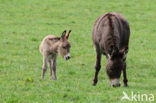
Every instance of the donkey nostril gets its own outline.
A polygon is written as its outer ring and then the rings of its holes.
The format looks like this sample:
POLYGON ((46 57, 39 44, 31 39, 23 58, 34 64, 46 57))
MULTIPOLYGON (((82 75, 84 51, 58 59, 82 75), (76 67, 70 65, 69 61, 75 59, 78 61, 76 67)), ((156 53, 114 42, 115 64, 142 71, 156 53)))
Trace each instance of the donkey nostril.
POLYGON ((70 59, 69 55, 68 57, 67 55, 66 60, 70 59))
POLYGON ((112 86, 115 87, 114 83, 112 86))
POLYGON ((120 87, 120 84, 112 84, 113 87, 120 87))

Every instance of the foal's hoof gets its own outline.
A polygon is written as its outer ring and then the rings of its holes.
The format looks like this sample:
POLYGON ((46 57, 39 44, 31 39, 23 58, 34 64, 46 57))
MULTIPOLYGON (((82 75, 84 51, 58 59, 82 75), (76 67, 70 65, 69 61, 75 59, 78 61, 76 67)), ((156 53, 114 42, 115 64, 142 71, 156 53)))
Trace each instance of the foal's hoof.
POLYGON ((51 77, 50 80, 57 80, 57 78, 53 77, 51 77))
POLYGON ((42 76, 41 75, 41 79, 44 80, 44 77, 42 76))

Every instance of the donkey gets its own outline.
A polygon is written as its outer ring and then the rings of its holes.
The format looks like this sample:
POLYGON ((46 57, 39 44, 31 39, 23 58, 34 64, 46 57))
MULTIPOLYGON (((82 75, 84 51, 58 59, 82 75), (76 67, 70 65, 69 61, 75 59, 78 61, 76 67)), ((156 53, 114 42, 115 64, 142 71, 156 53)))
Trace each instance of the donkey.
POLYGON ((57 60, 58 52, 60 53, 62 57, 66 60, 70 59, 71 55, 70 57, 70 50, 71 46, 69 41, 68 40, 69 36, 71 32, 71 30, 69 31, 67 35, 66 34, 66 29, 62 34, 62 36, 60 37, 56 37, 52 35, 46 36, 42 41, 40 45, 40 51, 43 56, 43 62, 42 71, 41 78, 44 79, 44 76, 47 69, 47 62, 49 62, 50 72, 50 79, 53 80, 57 80, 56 71, 56 67, 57 63, 56 65, 57 60))
POLYGON ((101 54, 103 54, 105 55, 107 60, 106 67, 106 71, 108 76, 110 80, 111 86, 115 87, 120 86, 120 78, 122 70, 123 72, 123 78, 124 86, 128 86, 127 83, 128 82, 126 74, 126 55, 128 52, 129 40, 130 34, 130 30, 129 25, 127 21, 122 15, 118 13, 110 12, 111 13, 107 13, 99 17, 95 22, 93 28, 92 34, 92 38, 96 52, 96 60, 95 69, 95 73, 93 81, 93 85, 95 86, 97 84, 98 80, 98 74, 100 70, 101 66, 101 54))

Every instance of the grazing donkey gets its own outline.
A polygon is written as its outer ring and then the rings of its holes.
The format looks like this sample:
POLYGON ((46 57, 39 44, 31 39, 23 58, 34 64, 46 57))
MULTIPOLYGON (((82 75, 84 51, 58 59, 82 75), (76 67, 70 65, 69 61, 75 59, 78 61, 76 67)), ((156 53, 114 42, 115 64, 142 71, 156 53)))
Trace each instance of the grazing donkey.
POLYGON ((50 79, 55 80, 57 80, 56 71, 56 65, 58 52, 60 53, 62 57, 66 60, 70 59, 70 47, 71 47, 69 42, 68 40, 71 30, 69 31, 67 35, 66 34, 66 29, 62 34, 62 36, 60 37, 56 37, 52 35, 46 36, 42 41, 40 45, 40 51, 43 56, 43 61, 42 74, 41 76, 43 80, 44 78, 44 76, 47 69, 47 62, 49 62, 50 72, 50 79))
POLYGON ((95 23, 93 27, 92 36, 93 41, 96 51, 96 58, 95 71, 95 75, 93 81, 93 85, 96 85, 98 81, 98 74, 100 70, 101 66, 101 54, 103 54, 106 56, 107 60, 106 67, 106 71, 111 83, 111 86, 115 87, 120 86, 120 79, 121 71, 123 71, 123 78, 124 86, 127 86, 127 82, 128 82, 126 74, 126 55, 128 52, 129 39, 130 35, 130 30, 129 25, 127 21, 121 14, 111 12, 113 13, 108 13, 101 16, 95 21, 95 23))

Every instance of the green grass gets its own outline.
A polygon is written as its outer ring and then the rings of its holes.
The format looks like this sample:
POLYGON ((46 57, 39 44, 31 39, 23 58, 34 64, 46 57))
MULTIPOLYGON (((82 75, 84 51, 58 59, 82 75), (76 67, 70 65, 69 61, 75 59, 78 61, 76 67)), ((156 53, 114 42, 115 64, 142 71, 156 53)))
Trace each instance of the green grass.
POLYGON ((156 6, 155 8, 156 0, 81 0, 0 0, 0 103, 72 103, 114 103, 118 102, 127 103, 132 101, 121 101, 122 93, 124 90, 129 96, 132 91, 137 92, 149 94, 151 93, 156 96, 156 37, 156 22, 156 6), (127 60, 127 71, 129 88, 123 87, 122 76, 121 79, 122 86, 118 88, 114 88, 110 87, 109 81, 105 71, 105 66, 106 60, 104 55, 102 59, 102 67, 99 76, 99 81, 96 87, 92 86, 92 80, 94 75, 95 53, 91 37, 91 33, 94 22, 98 16, 111 11, 120 12, 126 17, 130 24, 131 29, 130 48, 127 60), (49 69, 46 73, 45 79, 41 81, 41 76, 42 56, 39 52, 39 45, 41 41, 46 35, 52 34, 60 36, 64 29, 72 29, 70 40, 72 46, 71 51, 72 58, 68 61, 64 61, 60 55, 58 59, 57 73, 58 81, 51 81, 49 77, 49 69))

